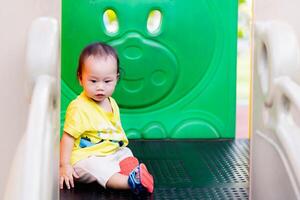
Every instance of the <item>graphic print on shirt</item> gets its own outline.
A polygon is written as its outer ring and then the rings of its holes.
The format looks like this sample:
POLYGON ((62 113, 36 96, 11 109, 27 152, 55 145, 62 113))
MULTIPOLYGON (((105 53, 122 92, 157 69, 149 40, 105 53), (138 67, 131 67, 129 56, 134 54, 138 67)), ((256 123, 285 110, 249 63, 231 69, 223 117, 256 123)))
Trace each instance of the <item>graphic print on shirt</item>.
POLYGON ((86 136, 81 137, 79 146, 82 148, 89 147, 100 143, 104 141, 108 141, 116 143, 118 143, 120 147, 121 146, 124 144, 122 140, 123 140, 123 133, 121 127, 118 122, 118 126, 116 123, 116 126, 104 127, 100 127, 98 132, 97 133, 98 138, 99 136, 99 141, 95 143, 96 142, 92 142, 91 138, 90 138, 86 136))
POLYGON ((104 124, 99 125, 98 130, 99 130, 98 133, 99 138, 106 140, 115 141, 120 141, 124 139, 124 137, 120 122, 115 122, 114 121, 113 126, 108 126, 102 125, 104 124))
POLYGON ((85 137, 81 137, 79 146, 82 148, 89 147, 94 145, 94 143, 92 143, 90 138, 86 136, 85 137))

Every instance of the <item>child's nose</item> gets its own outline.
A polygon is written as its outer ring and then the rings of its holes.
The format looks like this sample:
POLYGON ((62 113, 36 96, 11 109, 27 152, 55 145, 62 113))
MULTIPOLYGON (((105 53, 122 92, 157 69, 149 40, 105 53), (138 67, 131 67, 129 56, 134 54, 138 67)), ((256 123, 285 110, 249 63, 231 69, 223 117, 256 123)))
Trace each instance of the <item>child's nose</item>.
POLYGON ((98 84, 97 82, 96 89, 99 90, 103 90, 104 88, 104 83, 100 82, 98 84))

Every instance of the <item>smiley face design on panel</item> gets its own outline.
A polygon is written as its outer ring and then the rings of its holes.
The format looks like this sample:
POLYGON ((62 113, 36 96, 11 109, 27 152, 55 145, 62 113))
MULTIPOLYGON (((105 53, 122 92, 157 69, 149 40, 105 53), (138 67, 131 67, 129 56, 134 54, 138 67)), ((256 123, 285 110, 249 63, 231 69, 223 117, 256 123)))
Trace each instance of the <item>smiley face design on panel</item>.
POLYGON ((157 41, 152 38, 153 35, 158 36, 160 33, 160 28, 162 24, 162 16, 160 10, 154 10, 149 13, 145 37, 139 30, 131 30, 126 32, 119 37, 115 37, 115 35, 119 29, 119 23, 117 13, 110 9, 104 12, 103 17, 103 24, 104 30, 111 39, 109 43, 116 48, 118 52, 123 73, 121 73, 121 79, 114 96, 120 96, 119 105, 126 108, 141 108, 146 107, 164 99, 169 94, 176 83, 178 72, 177 60, 173 53, 162 43, 157 41))

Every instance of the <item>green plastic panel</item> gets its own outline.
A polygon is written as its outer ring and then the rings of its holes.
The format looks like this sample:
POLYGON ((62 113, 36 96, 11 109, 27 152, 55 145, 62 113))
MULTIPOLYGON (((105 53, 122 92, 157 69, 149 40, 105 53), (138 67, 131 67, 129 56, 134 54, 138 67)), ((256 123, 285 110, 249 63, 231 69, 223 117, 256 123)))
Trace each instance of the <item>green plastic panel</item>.
POLYGON ((95 41, 102 41, 110 44, 116 48, 119 54, 122 71, 121 78, 114 95, 121 109, 122 124, 129 138, 143 138, 147 139, 162 138, 235 138, 236 74, 237 17, 237 0, 192 0, 186 1, 156 0, 146 0, 142 1, 134 0, 123 1, 111 0, 79 0, 75 2, 71 0, 63 0, 62 6, 62 125, 66 107, 73 98, 82 91, 76 78, 77 61, 81 50, 88 44, 95 41), (112 34, 107 31, 103 22, 103 14, 107 9, 112 9, 116 13, 119 26, 118 32, 112 34), (160 10, 162 17, 160 29, 154 34, 147 31, 147 21, 149 13, 154 10, 160 10))

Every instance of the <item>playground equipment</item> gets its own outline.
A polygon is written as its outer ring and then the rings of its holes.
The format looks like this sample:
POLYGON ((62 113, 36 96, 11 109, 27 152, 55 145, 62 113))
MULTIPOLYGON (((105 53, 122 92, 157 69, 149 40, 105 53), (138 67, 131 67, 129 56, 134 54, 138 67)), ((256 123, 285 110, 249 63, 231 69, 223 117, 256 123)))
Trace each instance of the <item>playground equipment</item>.
POLYGON ((236 78, 237 9, 237 1, 228 1, 216 0, 202 1, 192 0, 187 3, 183 1, 153 1, 149 0, 141 2, 133 0, 123 2, 106 0, 98 1, 80 1, 75 4, 70 0, 64 0, 62 6, 62 102, 61 125, 63 125, 65 112, 68 103, 78 95, 81 91, 76 75, 77 64, 79 55, 84 46, 95 41, 107 42, 116 48, 120 57, 120 61, 122 70, 121 79, 116 89, 114 96, 120 106, 122 121, 125 131, 130 139, 203 138, 235 138, 236 78), (156 16, 158 21, 155 25, 152 16, 156 16))
POLYGON ((19 142, 16 146, 17 149, 15 154, 10 172, 9 179, 7 180, 6 189, 4 196, 5 200, 14 199, 24 200, 43 199, 58 199, 58 168, 59 164, 58 160, 59 124, 58 125, 59 113, 59 48, 59 26, 57 20, 45 17, 41 17, 33 21, 29 31, 27 44, 26 55, 29 85, 31 89, 31 102, 26 131, 19 142))
MULTIPOLYGON (((99 39, 94 34, 103 36, 104 40, 117 47, 120 52, 128 52, 120 55, 123 62, 138 67, 134 58, 141 55, 139 50, 149 48, 148 44, 155 44, 156 49, 163 54, 163 63, 175 65, 174 72, 166 65, 163 72, 159 71, 149 72, 151 84, 159 89, 161 83, 164 87, 150 98, 143 99, 149 84, 139 90, 137 82, 131 84, 127 82, 120 83, 120 88, 115 97, 120 99, 123 110, 124 123, 131 138, 234 138, 234 109, 235 68, 226 66, 234 63, 235 22, 231 20, 228 30, 224 31, 225 22, 219 21, 222 11, 229 6, 235 7, 236 5, 213 1, 206 3, 197 1, 204 12, 191 11, 187 18, 180 18, 184 30, 186 22, 196 20, 205 25, 202 19, 207 18, 211 28, 189 29, 188 34, 196 32, 198 36, 203 35, 195 45, 189 35, 184 39, 186 43, 182 43, 177 39, 183 34, 170 24, 164 24, 165 20, 173 20, 174 11, 166 7, 167 1, 159 1, 162 5, 162 10, 155 7, 145 9, 134 7, 131 1, 120 2, 128 9, 123 9, 116 6, 108 7, 93 7, 98 1, 88 1, 93 4, 90 14, 96 16, 95 21, 101 28, 90 30, 90 23, 82 23, 81 12, 76 12, 79 7, 72 8, 72 14, 78 14, 79 19, 64 18, 82 25, 79 26, 63 23, 63 27, 77 30, 75 37, 62 33, 68 42, 64 45, 63 56, 69 49, 73 62, 81 49, 88 41, 99 39), (107 9, 115 10, 117 14, 126 13, 130 10, 138 10, 146 15, 138 18, 133 11, 125 18, 118 14, 118 25, 106 32, 100 31, 105 29, 101 13, 107 9), (162 23, 151 33, 147 33, 147 17, 152 8, 160 11, 162 15, 162 23), (193 67, 198 58, 194 55, 195 49, 203 54, 206 68, 202 71, 193 67), (191 78, 191 84, 187 84, 187 89, 180 91, 185 80, 189 80, 188 74, 197 72, 202 76, 191 78), (226 101, 223 105, 209 106, 219 102, 215 94, 223 96, 226 101), (143 24, 142 31, 132 31, 137 22, 143 24), (167 121, 166 115, 176 116, 178 120, 174 122, 167 121), (186 47, 203 44, 206 52, 200 47, 191 50, 186 47), (123 92, 133 100, 128 103, 122 97, 123 92), (132 45, 140 48, 126 48, 125 41, 132 45), (72 40, 81 44, 72 49, 72 40), (87 40, 80 39, 86 29, 87 40), (233 49, 231 53, 223 51, 225 47, 233 49), (217 86, 225 86, 221 95, 217 86), (182 62, 188 65, 187 71, 181 66, 182 62), (190 62, 184 59, 187 55, 193 60, 190 62), (221 25, 220 33, 214 22, 221 25), (221 12, 210 13, 211 9, 216 9, 221 12), (194 110, 198 106, 206 112, 194 110), (223 48, 214 49, 214 45, 219 45, 223 48), (180 109, 179 113, 174 112, 175 107, 180 109), (159 120, 168 124, 163 127, 159 120), (215 124, 213 118, 220 118, 215 124), (168 41, 169 36, 176 42, 168 41), (220 74, 228 73, 229 78, 220 74), (199 136, 197 130, 204 132, 199 136), (135 94, 139 99, 133 99, 135 94), (163 74, 170 71, 170 75, 163 74), (165 29, 172 30, 166 33, 165 29), (179 100, 180 95, 185 97, 179 100), (227 106, 224 110, 219 108, 227 106)), ((250 199, 300 199, 300 189, 299 132, 300 128, 299 115, 300 104, 299 57, 299 37, 292 28, 283 22, 269 21, 261 21, 255 25, 255 33, 253 73, 253 121, 251 142, 250 199)), ((26 132, 19 141, 15 141, 18 147, 6 184, 4 200, 23 200, 58 199, 59 188, 57 183, 58 165, 59 115, 59 73, 53 69, 59 69, 59 36, 58 21, 50 18, 39 18, 33 23, 29 32, 27 54, 27 63, 30 69, 29 74, 31 103, 26 132)), ((248 199, 248 173, 247 168, 248 142, 226 141, 185 142, 181 141, 165 143, 161 141, 136 141, 132 143, 137 155, 146 160, 155 172, 163 175, 158 177, 162 187, 158 189, 157 195, 167 198, 177 198, 194 197, 216 199, 248 199), (153 156, 157 149, 161 149, 161 155, 166 156, 166 160, 153 156), (237 176, 244 178, 242 187, 236 188, 238 181, 237 176), (196 187, 186 189, 194 178, 196 187), (186 168, 196 171, 193 177, 186 168), (194 159, 185 156, 185 152, 192 154, 194 159), (227 183, 227 178, 231 180, 228 187, 227 183), (242 156, 238 156, 237 152, 242 152, 242 156), (181 183, 184 187, 178 189, 181 183)), ((76 95, 79 89, 74 71, 76 64, 64 59, 63 64, 70 67, 63 68, 63 77, 62 104, 64 109, 70 98, 70 94, 76 95)), ((235 11, 222 15, 224 21, 236 17, 235 11)), ((184 3, 178 11, 185 17, 183 10, 191 10, 184 3)), ((129 70, 127 79, 135 79, 138 75, 129 70)), ((63 1, 64 6, 74 6, 70 1, 63 1)), ((82 186, 83 191, 93 192, 82 186)), ((87 7, 81 6, 87 12, 87 7)), ((104 1, 108 3, 117 1, 104 1)))
POLYGON ((251 158, 250 163, 251 167, 250 171, 251 177, 250 179, 251 199, 300 199, 300 161, 299 157, 300 151, 299 147, 300 137, 300 123, 299 119, 300 113, 300 55, 297 36, 291 26, 279 21, 264 21, 256 23, 254 28, 255 32, 254 66, 253 107, 253 134, 251 138, 251 158))

